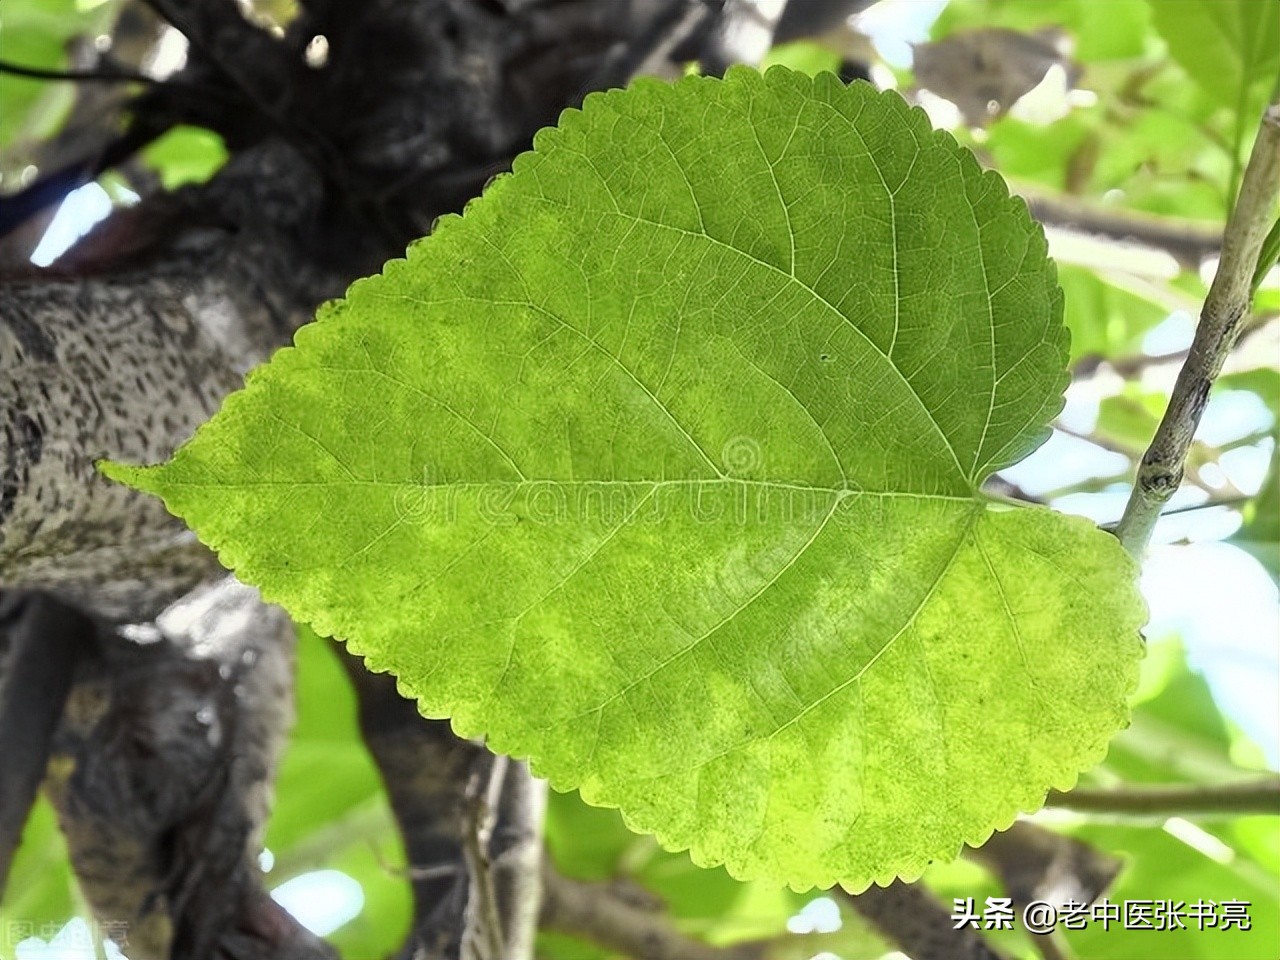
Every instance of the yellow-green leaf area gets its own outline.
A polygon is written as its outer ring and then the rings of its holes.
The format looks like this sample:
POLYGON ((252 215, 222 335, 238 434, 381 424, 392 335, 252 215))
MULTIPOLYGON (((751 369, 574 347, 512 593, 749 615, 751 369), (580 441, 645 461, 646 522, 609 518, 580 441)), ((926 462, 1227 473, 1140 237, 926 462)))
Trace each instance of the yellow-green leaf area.
POLYGON ((343 637, 376 669, 393 671, 424 711, 531 763, 557 787, 621 809, 632 826, 742 877, 768 877, 800 888, 908 877, 1009 822, 1102 757, 1136 678, 1142 616, 1132 565, 1113 539, 1079 518, 991 503, 977 492, 984 477, 1035 449, 1060 406, 1068 353, 1059 291, 1041 232, 1001 182, 896 95, 778 70, 637 86, 587 98, 469 208, 304 327, 167 465, 107 471, 163 498, 241 577, 321 631, 343 637))

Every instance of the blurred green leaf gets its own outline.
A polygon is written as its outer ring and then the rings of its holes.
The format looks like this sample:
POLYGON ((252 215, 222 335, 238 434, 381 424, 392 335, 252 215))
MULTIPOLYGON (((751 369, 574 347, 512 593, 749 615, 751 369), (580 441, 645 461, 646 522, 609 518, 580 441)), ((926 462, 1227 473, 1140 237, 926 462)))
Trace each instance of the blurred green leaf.
POLYGON ((546 838, 551 858, 561 872, 577 879, 595 881, 623 879, 640 885, 664 902, 684 932, 718 943, 783 934, 787 920, 810 898, 771 884, 735 881, 723 868, 704 869, 695 865, 686 853, 665 852, 650 836, 632 833, 616 810, 586 805, 577 793, 551 793, 546 822, 546 838))
POLYGON ((178 125, 148 147, 142 155, 146 163, 157 171, 165 188, 171 190, 184 185, 207 181, 225 162, 228 154, 219 135, 205 129, 178 125))
MULTIPOLYGON (((1105 932, 1097 923, 1068 937, 1078 956, 1103 960, 1128 960, 1152 956, 1210 960, 1261 960, 1275 955, 1275 944, 1280 942, 1280 906, 1274 894, 1280 884, 1280 834, 1274 816, 1211 820, 1170 827, 1184 838, 1170 834, 1160 821, 1100 822, 1100 818, 1077 820, 1063 830, 1129 860, 1109 896, 1110 901, 1163 899, 1181 901, 1237 899, 1251 901, 1252 931, 1191 929, 1179 931, 1125 930, 1122 923, 1105 932)), ((1114 787, 1129 783, 1215 783, 1248 775, 1232 762, 1233 749, 1245 739, 1220 712, 1203 677, 1188 667, 1182 641, 1171 639, 1156 642, 1145 667, 1131 728, 1116 738, 1106 760, 1088 779, 1114 787)))
MULTIPOLYGON (((611 881, 637 888, 636 897, 653 897, 655 905, 667 911, 683 934, 721 945, 748 940, 772 940, 787 935, 787 921, 822 892, 799 894, 771 883, 735 881, 723 868, 705 869, 694 865, 686 853, 665 852, 651 837, 630 832, 616 810, 588 806, 574 793, 552 793, 549 802, 546 826, 547 847, 555 867, 568 877, 595 882, 611 881)), ((763 960, 805 960, 825 950, 851 960, 880 956, 887 948, 856 915, 846 913, 841 931, 836 934, 791 939, 772 947, 763 960)), ((612 960, 614 953, 560 934, 542 934, 538 956, 548 960, 612 960)))
POLYGON ((1277 69, 1280 65, 1280 4, 1257 0, 1152 0, 1154 26, 1169 45, 1170 55, 1207 94, 1229 110, 1232 116, 1232 130, 1227 151, 1233 165, 1226 197, 1228 207, 1234 195, 1245 150, 1257 126, 1268 95, 1277 82, 1277 69))
POLYGON ((841 65, 841 59, 838 53, 828 47, 809 41, 800 40, 782 44, 772 48, 766 55, 761 65, 761 71, 775 65, 780 65, 810 75, 814 75, 820 72, 838 73, 841 65))
POLYGON ((1073 157, 1086 147, 1098 124, 1098 119, 1088 111, 1076 111, 1048 126, 1040 126, 1006 116, 989 128, 986 146, 1001 173, 1013 178, 1028 180, 1065 192, 1069 190, 1068 181, 1073 157))
POLYGON ((1045 28, 1062 28, 1074 41, 1074 57, 1082 63, 1142 56, 1148 45, 1150 12, 1145 0, 1040 0, 1030 3, 1020 0, 951 0, 937 20, 933 30, 933 40, 941 39, 963 30, 998 27, 1028 32, 1045 28))
POLYGON ((538 936, 536 950, 536 960, 627 960, 622 956, 576 938, 553 931, 541 931, 538 936))
POLYGON ((1059 282, 1064 292, 1064 320, 1071 332, 1070 354, 1073 362, 1083 357, 1117 358, 1139 353, 1143 336, 1167 317, 1168 311, 1141 297, 1113 285, 1094 271, 1078 266, 1058 264, 1059 282))
POLYGON ((1276 264, 1280 257, 1280 220, 1276 220, 1264 240, 1255 270, 1251 286, 1252 293, 1256 295, 1267 274, 1276 264))
POLYGON ((1216 705, 1208 685, 1202 676, 1188 668, 1184 646, 1178 639, 1167 639, 1156 644, 1163 652, 1144 664, 1144 677, 1154 670, 1160 671, 1162 681, 1153 692, 1148 686, 1146 701, 1135 705, 1133 725, 1114 740, 1100 770, 1106 776, 1128 782, 1153 783, 1200 782, 1229 777, 1232 769, 1229 758, 1232 734, 1216 705), (1195 753, 1218 761, 1216 768, 1200 770, 1180 763, 1195 753), (1155 737, 1141 734, 1158 730, 1163 736, 1155 737))
POLYGON ((369 844, 354 843, 336 850, 327 867, 343 872, 358 882, 363 890, 365 900, 361 913, 327 938, 347 960, 391 956, 408 934, 412 918, 412 900, 409 883, 404 873, 405 865, 402 856, 384 859, 382 853, 369 844))
POLYGON ((276 782, 276 801, 267 834, 267 845, 280 857, 286 856, 291 846, 305 841, 310 833, 381 793, 381 781, 358 733, 355 700, 343 669, 325 643, 307 628, 299 628, 296 695, 297 721, 276 782))
POLYGON ((1092 922, 1085 930, 1068 934, 1068 939, 1079 956, 1097 960, 1132 960, 1150 957, 1175 958, 1182 960, 1270 960, 1276 956, 1276 944, 1280 942, 1280 915, 1275 895, 1280 879, 1238 849, 1209 838, 1202 841, 1205 849, 1197 849, 1154 824, 1090 824, 1069 831, 1075 836, 1129 860, 1108 897, 1114 903, 1130 900, 1216 901, 1249 900, 1252 930, 1199 930, 1192 921, 1185 930, 1125 930, 1122 924, 1112 924, 1109 931, 1092 922), (1203 851, 1214 850, 1214 857, 1203 851))
POLYGON ((1232 543, 1246 550, 1257 559, 1280 585, 1280 443, 1272 453, 1271 465, 1260 492, 1244 509, 1244 524, 1231 539, 1232 543))
POLYGON ((1276 422, 1280 422, 1280 370, 1272 367, 1259 367, 1254 369, 1239 371, 1221 376, 1214 386, 1219 390, 1240 390, 1252 392, 1270 409, 1276 422))
MULTIPOLYGON (((96 18, 82 11, 82 5, 73 0, 4 0, 0 5, 0 46, 4 59, 19 65, 43 69, 59 69, 66 66, 67 45, 74 36, 89 31, 96 18)), ((9 145, 21 131, 30 136, 48 136, 56 129, 71 101, 72 85, 0 73, 0 147, 9 145), (29 113, 43 99, 41 115, 26 129, 29 113)))
POLYGON ((1100 434, 1131 450, 1140 455, 1151 442, 1168 403, 1169 395, 1160 391, 1145 391, 1136 385, 1128 384, 1121 393, 1104 398, 1100 404, 1097 428, 1100 434))
POLYGON ((1248 115, 1256 123, 1254 114, 1273 83, 1280 64, 1280 4, 1256 0, 1151 0, 1154 27, 1168 44, 1170 54, 1203 89, 1223 105, 1248 115))
POLYGON ((276 862, 267 879, 273 888, 294 876, 320 868, 342 870, 362 885, 366 902, 361 914, 331 937, 347 957, 383 957, 398 945, 408 928, 411 907, 408 883, 401 873, 405 860, 378 774, 359 734, 355 698, 344 671, 325 641, 303 626, 299 628, 296 689, 297 721, 277 779, 275 804, 265 841, 276 862))
POLYGON ((65 844, 52 807, 45 799, 39 797, 24 831, 21 845, 12 865, 3 902, 0 906, 0 958, 11 955, 13 932, 24 930, 30 925, 37 933, 45 924, 63 924, 77 912, 76 889, 69 865, 65 844))

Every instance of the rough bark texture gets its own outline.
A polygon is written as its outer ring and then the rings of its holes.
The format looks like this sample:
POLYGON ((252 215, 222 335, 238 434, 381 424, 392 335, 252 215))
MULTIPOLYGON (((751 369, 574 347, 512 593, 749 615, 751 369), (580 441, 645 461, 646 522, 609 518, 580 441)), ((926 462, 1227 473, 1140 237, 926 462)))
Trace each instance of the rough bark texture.
POLYGON ((956 930, 947 909, 922 886, 896 881, 887 887, 872 886, 862 893, 851 898, 854 908, 889 940, 897 945, 914 960, 1004 960, 1003 955, 994 950, 976 930, 967 927, 956 930))
POLYGON ((340 280, 291 257, 286 229, 304 215, 305 199, 319 190, 288 146, 273 144, 235 161, 212 188, 158 201, 90 236, 88 247, 109 242, 114 256, 142 231, 157 249, 107 275, 57 275, 11 281, 0 286, 0 581, 5 589, 42 589, 107 619, 147 621, 195 585, 217 575, 217 563, 158 502, 103 479, 93 465, 101 457, 151 463, 165 458, 213 412, 246 371, 284 341, 324 297, 341 291, 340 280))
POLYGON ((228 580, 195 591, 162 613, 153 625, 101 631, 100 654, 83 662, 54 743, 45 787, 57 811, 84 894, 97 916, 124 925, 132 957, 230 957, 242 955, 293 955, 297 940, 312 947, 300 956, 326 956, 314 939, 276 909, 263 889, 258 859, 277 759, 291 723, 292 625, 282 611, 262 603, 255 591, 228 580))

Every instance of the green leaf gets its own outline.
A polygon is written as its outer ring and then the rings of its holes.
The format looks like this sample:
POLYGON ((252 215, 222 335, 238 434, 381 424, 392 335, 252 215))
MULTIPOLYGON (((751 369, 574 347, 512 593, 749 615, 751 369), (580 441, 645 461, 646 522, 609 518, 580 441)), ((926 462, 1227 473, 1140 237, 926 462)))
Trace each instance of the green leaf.
MULTIPOLYGON (((1243 113, 1248 111, 1246 99, 1254 88, 1274 84, 1280 63, 1280 4, 1255 0, 1151 0, 1154 26, 1168 44, 1171 56, 1204 90, 1221 103, 1243 113)), ((1248 122, 1256 123, 1257 117, 1251 115, 1248 122)))
POLYGON ((806 40, 800 40, 779 45, 770 49, 763 60, 762 69, 774 66, 781 66, 811 75, 825 71, 838 73, 841 65, 841 57, 837 52, 821 44, 806 40))
POLYGON ((104 469, 165 499, 247 582, 399 679, 425 711, 532 763, 557 789, 579 788, 588 803, 620 807, 632 826, 740 877, 769 877, 801 888, 912 875, 1005 824, 1101 758, 1135 680, 1143 615, 1132 564, 1112 539, 1078 518, 990 503, 976 492, 985 476, 1036 448, 1061 402, 1068 342, 1043 234, 1001 182, 896 95, 778 70, 637 86, 589 98, 468 209, 298 333, 166 466, 104 469))
POLYGON ((4 947, 13 947, 20 940, 52 928, 57 929, 77 913, 76 891, 65 843, 52 805, 42 796, 36 800, 23 831, 21 844, 15 855, 0 909, 0 930, 5 934, 4 947))
POLYGON ((1272 226, 1265 238, 1261 247, 1251 283, 1251 294, 1256 296, 1260 287, 1267 275, 1280 259, 1280 220, 1277 220, 1272 226))
POLYGON ((1145 390, 1138 384, 1129 383, 1124 386, 1120 392, 1103 398, 1100 403, 1097 424, 1097 430, 1100 435, 1111 440, 1118 446, 1131 452, 1134 458, 1140 457, 1154 437, 1169 402, 1169 394, 1156 390, 1145 390))
POLYGON ((159 173, 165 189, 172 190, 184 185, 205 182, 226 162, 227 154, 222 139, 217 134, 201 128, 182 125, 174 128, 149 146, 143 153, 144 160, 159 173))
MULTIPOLYGON (((265 844, 281 859, 287 859, 294 846, 308 843, 312 833, 381 795, 382 783, 358 731, 355 698, 345 674, 331 652, 324 649, 324 641, 305 628, 299 630, 295 692, 297 717, 276 781, 276 799, 265 844), (326 783, 325 790, 315 790, 316 783, 326 783)), ((308 869, 316 869, 322 864, 309 864, 308 869)))
POLYGON ((1144 664, 1147 673, 1154 665, 1162 674, 1155 691, 1134 706, 1132 725, 1113 739, 1106 760, 1092 773, 1099 774, 1098 785, 1114 786, 1116 779, 1131 783, 1211 782, 1245 775, 1230 760, 1231 733, 1203 676, 1188 667, 1183 641, 1173 638, 1155 641, 1144 664))
POLYGON ((1092 823, 1071 831, 1076 837, 1124 856, 1128 864, 1107 896, 1111 902, 1163 900, 1191 904, 1203 899, 1220 903, 1227 900, 1247 900, 1252 924, 1250 930, 1199 928, 1192 918, 1184 929, 1152 930, 1124 930, 1122 925, 1113 925, 1108 929, 1095 922, 1067 936, 1078 956, 1108 960, 1131 960, 1135 957, 1155 956, 1185 958, 1189 960, 1258 960, 1275 955, 1275 945, 1280 935, 1280 911, 1276 906, 1275 890, 1280 877, 1264 871, 1238 850, 1222 849, 1215 852, 1216 858, 1152 824, 1131 825, 1092 823), (1159 938, 1157 951, 1152 952, 1153 937, 1159 938))
MULTIPOLYGON (((1271 956, 1280 930, 1280 906, 1273 893, 1280 881, 1280 867, 1275 856, 1277 837, 1274 817, 1190 818, 1210 838, 1197 848, 1188 844, 1197 834, 1180 823, 1170 832, 1157 822, 1108 823, 1085 820, 1072 828, 1070 833, 1126 856, 1128 863, 1108 897, 1113 902, 1137 899, 1187 901, 1250 900, 1251 931, 1198 929, 1193 921, 1186 930, 1103 930, 1095 924, 1068 935, 1079 956, 1124 959, 1146 955, 1152 934, 1161 938, 1161 956, 1225 960, 1271 956)), ((1188 667, 1181 640, 1168 640, 1152 644, 1166 676, 1158 692, 1134 708, 1133 726, 1115 739, 1105 763, 1099 769, 1099 782, 1115 788, 1127 783, 1215 783, 1236 781, 1250 774, 1231 761, 1243 737, 1221 713, 1204 678, 1188 667)))
MULTIPOLYGON (((65 69, 68 43, 79 34, 92 34, 105 20, 102 9, 88 15, 75 0, 4 0, 0 5, 0 46, 4 59, 18 65, 43 69, 65 69)), ((0 73, 0 147, 8 147, 17 139, 49 137, 61 124, 73 100, 74 85, 0 73)))
POLYGON ((696 866, 685 853, 664 852, 651 837, 638 835, 628 829, 617 811, 588 806, 575 794, 551 794, 547 810, 546 833, 548 852, 560 873, 586 881, 627 880, 652 893, 687 934, 718 943, 775 937, 786 933, 786 921, 801 909, 808 898, 768 883, 736 881, 721 868, 706 869, 696 866))
POLYGON ((1120 58, 1134 58, 1143 54, 1147 39, 1150 14, 1145 0, 1108 0, 1104 4, 1093 0, 1038 0, 1034 4, 1021 0, 950 0, 934 25, 932 35, 935 41, 966 30, 999 27, 1026 32, 1045 30, 1065 31, 1072 40, 1074 58, 1084 63, 1120 58))
POLYGON ((1276 581, 1280 584, 1280 443, 1272 454, 1271 464, 1261 489, 1245 508, 1243 525, 1231 539, 1234 544, 1248 551, 1263 565, 1276 581))
POLYGON ((272 888, 295 876, 319 869, 339 869, 360 883, 365 898, 361 913, 330 936, 343 957, 386 957, 402 942, 412 914, 410 891, 403 879, 404 852, 378 773, 359 733, 356 700, 349 681, 326 642, 306 629, 300 629, 298 640, 295 692, 297 719, 275 783, 275 799, 265 841, 276 863, 266 879, 272 888))
MULTIPOLYGON (((1237 390, 1253 392, 1263 404, 1269 408, 1275 425, 1280 433, 1280 370, 1269 366, 1260 366, 1221 375, 1215 383, 1215 390, 1237 390)), ((1265 352, 1261 358, 1264 363, 1267 359, 1265 352)))
POLYGON ((1140 353, 1142 337, 1168 316, 1168 311, 1139 296, 1114 285, 1095 271, 1077 266, 1061 265, 1059 269, 1059 279, 1064 292, 1065 321, 1071 332, 1071 355, 1073 361, 1083 357, 1116 358, 1140 353))

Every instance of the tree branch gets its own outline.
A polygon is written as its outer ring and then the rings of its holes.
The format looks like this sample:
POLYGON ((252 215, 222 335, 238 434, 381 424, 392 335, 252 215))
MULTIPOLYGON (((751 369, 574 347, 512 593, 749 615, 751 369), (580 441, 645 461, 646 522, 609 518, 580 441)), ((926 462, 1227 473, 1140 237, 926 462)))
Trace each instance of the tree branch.
POLYGON ((1237 338, 1252 299, 1252 282, 1261 247, 1274 219, 1276 203, 1280 195, 1280 101, 1273 101, 1264 114, 1238 197, 1226 227, 1219 266, 1204 305, 1188 359, 1180 371, 1170 402, 1152 443, 1141 461, 1133 490, 1115 535, 1134 558, 1143 556, 1162 509, 1181 483, 1186 457, 1213 384, 1237 338))
POLYGON ((1091 903, 1101 896, 1115 879, 1124 864, 1120 859, 1104 853, 1073 837, 1067 836, 1025 820, 1018 820, 1006 830, 996 832, 980 847, 965 849, 966 857, 985 866, 998 877, 1016 905, 1022 907, 1035 900, 1074 900, 1091 903))
POLYGON ((50 70, 27 66, 0 59, 0 73, 29 79, 83 83, 88 82, 127 83, 136 83, 146 85, 155 85, 163 82, 142 73, 120 69, 88 70, 50 70))
POLYGON ((1211 815, 1232 816, 1250 813, 1280 815, 1280 775, 1272 775, 1233 783, 1208 785, 1132 787, 1109 789, 1077 788, 1067 792, 1051 791, 1046 800, 1046 806, 1085 812, 1145 817, 1159 817, 1179 815, 1211 815))
POLYGON ((906 883, 896 880, 886 888, 873 885, 857 895, 846 894, 854 909, 871 923, 877 930, 914 960, 1004 960, 1003 956, 990 946, 979 932, 967 926, 957 929, 946 908, 921 883, 906 883))
POLYGON ((1218 231, 1193 221, 1180 222, 1136 212, 1104 208, 1067 195, 1053 194, 1024 185, 1016 185, 1013 190, 1027 202, 1033 217, 1044 225, 1101 237, 1115 241, 1136 243, 1168 253, 1185 269, 1196 271, 1204 260, 1218 253, 1222 241, 1218 231))
POLYGON ((85 270, 116 266, 108 276, 82 276, 63 269, 0 284, 0 587, 45 591, 108 619, 145 623, 189 590, 221 575, 215 558, 153 498, 139 496, 98 476, 94 461, 106 457, 151 463, 165 458, 241 383, 243 372, 265 357, 310 317, 316 303, 341 289, 343 276, 316 267, 304 254, 295 235, 318 191, 317 183, 289 149, 278 144, 237 156, 211 184, 178 200, 160 199, 107 221, 77 248, 85 270), (106 264, 83 250, 97 248, 105 258, 125 256, 124 264, 106 264))
POLYGON ((507 769, 511 761, 506 756, 494 756, 486 753, 477 756, 464 793, 467 802, 463 834, 463 855, 467 867, 468 889, 464 932, 460 960, 503 960, 504 938, 503 920, 498 909, 489 845, 507 769))
POLYGON ((605 885, 586 883, 563 876, 548 865, 542 872, 543 901, 540 921, 544 927, 588 940, 637 960, 764 960, 765 944, 756 943, 719 947, 688 937, 676 930, 665 915, 636 905, 619 896, 605 885))
POLYGON ((505 943, 503 960, 533 960, 541 901, 542 830, 547 798, 547 783, 532 776, 525 762, 508 761, 489 847, 496 904, 505 943))
POLYGON ((100 629, 96 656, 75 683, 56 738, 45 788, 58 814, 83 896, 98 919, 124 924, 130 956, 268 960, 333 958, 332 951, 274 903, 264 889, 258 861, 277 759, 292 721, 292 625, 282 611, 263 604, 256 592, 229 579, 195 592, 164 612, 155 624, 100 629))
POLYGON ((0 626, 0 633, 9 633, 8 649, 0 669, 0 754, 4 767, 0 782, 0 900, 4 893, 14 853, 18 847, 32 804, 44 779, 55 730, 60 719, 80 657, 92 644, 95 626, 81 614, 46 597, 37 595, 26 598, 12 627, 0 626))
POLYGON ((468 795, 471 780, 492 763, 492 757, 479 745, 456 737, 447 721, 423 719, 414 702, 399 695, 393 676, 369 672, 362 661, 336 642, 333 647, 353 684, 359 703, 359 720, 362 736, 381 773, 402 840, 412 880, 414 911, 413 929, 398 956, 432 959, 461 956, 468 927, 472 893, 465 849, 473 818, 475 797, 468 795))
MULTIPOLYGON (((967 858, 981 864, 998 879, 1012 901, 1015 912, 1020 915, 1032 901, 1046 901, 1060 906, 1069 901, 1091 904, 1104 894, 1123 867, 1123 861, 1080 840, 1045 828, 1026 820, 1017 820, 1007 830, 995 832, 982 846, 964 851, 967 858)), ((1044 960, 1065 960, 1066 948, 1059 930, 1050 934, 1032 936, 1031 941, 1044 960)))

